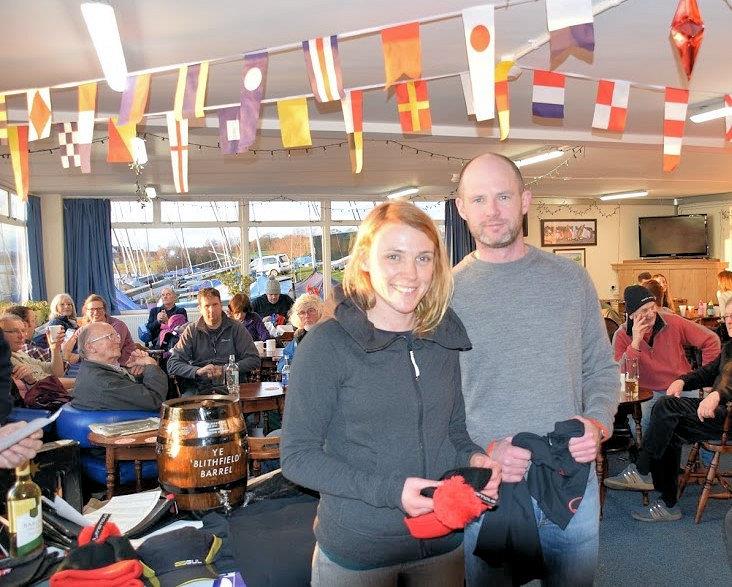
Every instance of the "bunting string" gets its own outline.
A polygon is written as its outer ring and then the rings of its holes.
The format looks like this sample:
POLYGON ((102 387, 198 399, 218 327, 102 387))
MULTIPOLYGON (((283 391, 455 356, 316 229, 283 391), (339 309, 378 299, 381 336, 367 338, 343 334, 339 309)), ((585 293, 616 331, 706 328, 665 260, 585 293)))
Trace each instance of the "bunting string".
POLYGON ((595 201, 585 205, 579 205, 567 202, 553 203, 551 204, 538 200, 535 204, 537 216, 540 220, 549 217, 553 217, 561 213, 566 216, 567 212, 573 216, 583 217, 598 214, 604 218, 609 218, 618 214, 620 209, 620 205, 614 205, 611 209, 606 205, 598 205, 595 201))

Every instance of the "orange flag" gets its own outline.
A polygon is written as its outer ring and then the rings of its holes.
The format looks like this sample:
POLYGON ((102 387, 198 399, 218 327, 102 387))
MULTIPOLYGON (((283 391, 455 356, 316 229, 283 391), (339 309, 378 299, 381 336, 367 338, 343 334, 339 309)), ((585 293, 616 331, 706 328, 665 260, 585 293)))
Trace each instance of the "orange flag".
POLYGON ((408 79, 417 79, 421 77, 421 55, 419 22, 381 30, 385 70, 385 90, 398 81, 402 76, 408 79))
POLYGON ((117 125, 117 117, 110 117, 108 124, 108 130, 109 140, 107 158, 108 163, 133 163, 133 153, 132 140, 136 135, 136 126, 133 122, 126 125, 117 125))
POLYGON ((426 81, 407 82, 396 85, 397 105, 401 127, 404 133, 427 133, 431 132, 431 116, 427 85, 426 81))
POLYGON ((501 61, 495 67, 495 99, 498 116, 500 140, 505 140, 508 136, 510 128, 510 113, 509 90, 508 73, 514 65, 514 61, 501 61))
POLYGON ((7 126, 8 140, 15 183, 16 192, 23 202, 27 201, 29 188, 28 140, 29 128, 27 125, 7 126))

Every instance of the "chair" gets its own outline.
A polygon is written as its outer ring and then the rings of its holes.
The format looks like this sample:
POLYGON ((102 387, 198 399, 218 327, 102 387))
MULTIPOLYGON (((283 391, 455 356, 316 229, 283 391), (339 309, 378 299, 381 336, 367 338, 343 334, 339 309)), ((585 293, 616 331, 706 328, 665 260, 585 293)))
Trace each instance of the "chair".
POLYGON ((620 325, 615 321, 611 318, 607 317, 604 317, 605 326, 606 326, 607 333, 612 344, 613 337, 616 331, 619 329, 620 325))
POLYGON ((264 437, 254 437, 250 436, 247 438, 249 450, 248 459, 252 476, 259 476, 262 472, 262 461, 280 458, 280 435, 271 435, 264 437))
MULTIPOLYGON (((56 428, 59 438, 66 438, 78 441, 82 450, 81 464, 83 473, 101 485, 107 485, 107 470, 104 456, 97 456, 100 449, 87 440, 90 432, 89 424, 96 423, 109 423, 153 417, 158 417, 160 413, 154 412, 131 410, 81 410, 66 404, 56 422, 56 428), (98 449, 92 452, 92 448, 98 449)), ((143 479, 157 478, 157 461, 143 461, 141 468, 141 480, 136 477, 134 462, 121 462, 119 466, 119 481, 121 486, 135 482, 139 483, 143 479)))
POLYGON ((721 437, 719 441, 712 441, 696 442, 692 446, 686 466, 679 485, 679 498, 683 493, 693 471, 698 465, 699 451, 703 448, 715 454, 707 471, 703 489, 699 499, 695 516, 695 523, 699 524, 709 498, 720 499, 732 499, 732 484, 727 479, 732 477, 732 472, 725 472, 719 471, 719 462, 722 454, 732 453, 732 444, 727 444, 732 426, 732 402, 727 402, 727 412, 724 423, 721 437), (712 485, 717 483, 723 487, 724 491, 716 493, 711 493, 712 485))

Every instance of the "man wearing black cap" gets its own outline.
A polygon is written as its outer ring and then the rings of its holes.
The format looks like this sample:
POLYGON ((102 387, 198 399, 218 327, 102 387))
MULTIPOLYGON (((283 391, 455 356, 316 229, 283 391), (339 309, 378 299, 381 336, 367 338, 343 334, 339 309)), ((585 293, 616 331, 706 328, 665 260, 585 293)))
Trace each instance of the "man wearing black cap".
MULTIPOLYGON (((671 384, 683 374, 692 370, 683 347, 687 346, 700 349, 702 354, 702 364, 708 364, 720 355, 720 340, 713 331, 684 318, 669 312, 658 313, 659 301, 648 288, 638 285, 631 285, 624 290, 624 298, 628 320, 615 334, 613 340, 614 356, 615 360, 637 360, 639 367, 639 386, 654 390, 654 398, 642 405, 643 414, 642 429, 647 428, 652 408, 658 398, 664 395, 671 384)), ((678 396, 680 392, 671 390, 671 394, 678 396)))
POLYGON ((274 277, 269 277, 267 283, 265 293, 251 300, 252 310, 261 316, 263 320, 271 322, 273 326, 277 326, 277 319, 272 319, 272 315, 282 316, 286 323, 288 314, 294 302, 292 298, 286 294, 282 294, 279 281, 274 277))

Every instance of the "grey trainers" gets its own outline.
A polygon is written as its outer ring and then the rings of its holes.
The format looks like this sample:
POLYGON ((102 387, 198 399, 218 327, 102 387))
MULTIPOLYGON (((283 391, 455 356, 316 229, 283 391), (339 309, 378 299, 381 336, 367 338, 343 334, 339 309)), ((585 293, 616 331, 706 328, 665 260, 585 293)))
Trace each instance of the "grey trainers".
POLYGON ((641 475, 634 464, 629 464, 621 473, 613 477, 606 478, 604 481, 605 486, 612 489, 642 491, 650 491, 654 488, 650 474, 645 475, 641 475))
POLYGON ((656 522, 675 521, 681 519, 682 513, 678 505, 669 508, 661 499, 653 501, 649 506, 633 510, 631 514, 634 519, 646 522, 656 522))

